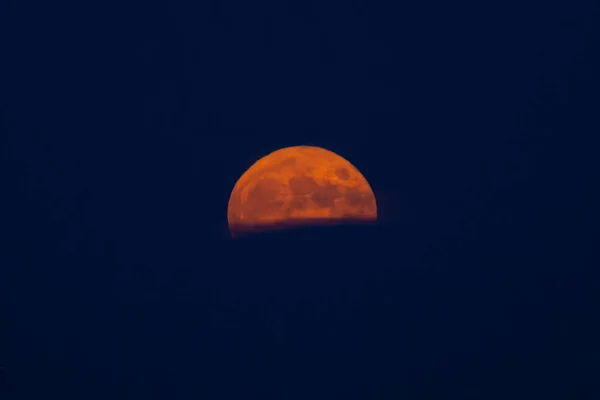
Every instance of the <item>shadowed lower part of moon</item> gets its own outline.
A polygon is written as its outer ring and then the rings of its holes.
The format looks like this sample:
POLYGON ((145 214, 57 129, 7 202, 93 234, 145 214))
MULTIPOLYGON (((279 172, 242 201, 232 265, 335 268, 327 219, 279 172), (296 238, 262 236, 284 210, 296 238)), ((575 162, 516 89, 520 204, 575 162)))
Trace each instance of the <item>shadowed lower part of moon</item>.
POLYGON ((301 146, 278 150, 259 160, 240 177, 231 194, 228 210, 228 220, 232 236, 241 231, 259 231, 291 226, 322 225, 355 222, 375 221, 377 217, 376 201, 372 191, 366 180, 354 166, 341 157, 327 150, 313 147, 301 146))

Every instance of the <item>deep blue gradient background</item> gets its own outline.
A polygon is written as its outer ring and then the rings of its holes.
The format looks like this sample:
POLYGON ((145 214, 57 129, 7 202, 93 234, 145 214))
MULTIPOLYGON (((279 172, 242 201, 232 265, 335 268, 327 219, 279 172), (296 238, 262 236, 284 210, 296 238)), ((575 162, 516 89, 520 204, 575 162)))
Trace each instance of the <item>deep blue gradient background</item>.
POLYGON ((594 258, 599 173, 597 155, 600 53, 600 8, 594 1, 432 2, 382 5, 352 2, 314 1, 120 3, 3 1, 0 9, 0 146, 2 210, 0 216, 0 394, 5 398, 276 398, 598 398, 599 357, 594 258), (278 148, 301 144, 323 146, 347 158, 367 177, 377 196, 381 223, 377 230, 337 230, 236 242, 228 240, 226 213, 227 199, 238 177, 257 159, 278 148))

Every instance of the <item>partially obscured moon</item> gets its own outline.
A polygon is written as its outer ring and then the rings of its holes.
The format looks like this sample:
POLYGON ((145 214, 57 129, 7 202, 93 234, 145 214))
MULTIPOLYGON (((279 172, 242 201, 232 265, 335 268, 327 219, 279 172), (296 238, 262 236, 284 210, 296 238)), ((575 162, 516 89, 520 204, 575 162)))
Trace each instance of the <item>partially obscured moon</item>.
POLYGON ((372 190, 366 179, 349 161, 326 149, 310 146, 295 146, 281 149, 271 153, 260 159, 241 176, 233 188, 228 205, 228 223, 231 236, 236 237, 243 233, 259 231, 291 226, 328 224, 334 222, 375 222, 377 218, 376 200, 372 190))

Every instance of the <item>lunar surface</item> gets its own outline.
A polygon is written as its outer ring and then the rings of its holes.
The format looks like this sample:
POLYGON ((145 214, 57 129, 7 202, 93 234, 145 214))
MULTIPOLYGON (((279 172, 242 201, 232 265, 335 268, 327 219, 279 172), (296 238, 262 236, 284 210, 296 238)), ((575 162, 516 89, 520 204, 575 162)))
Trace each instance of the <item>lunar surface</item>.
POLYGON ((348 161, 336 154, 323 148, 308 146, 295 146, 278 150, 260 159, 254 164, 239 178, 230 196, 228 208, 228 222, 231 235, 235 238, 245 233, 298 226, 325 225, 333 223, 364 222, 375 222, 377 218, 376 200, 371 188, 364 176, 348 161))

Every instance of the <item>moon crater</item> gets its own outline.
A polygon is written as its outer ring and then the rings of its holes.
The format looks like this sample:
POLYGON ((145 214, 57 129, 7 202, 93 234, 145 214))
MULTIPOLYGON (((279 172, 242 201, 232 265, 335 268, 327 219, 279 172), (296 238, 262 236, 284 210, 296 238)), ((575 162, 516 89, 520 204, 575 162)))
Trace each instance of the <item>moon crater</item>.
POLYGON ((345 168, 341 167, 343 168, 336 168, 335 172, 336 176, 342 180, 348 180, 350 176, 350 175, 349 171, 345 168))
POLYGON ((319 186, 312 177, 305 176, 301 176, 297 177, 293 177, 289 179, 289 185, 291 192, 295 195, 308 195, 312 193, 317 190, 319 186))
POLYGON ((336 199, 342 197, 341 191, 338 186, 334 186, 327 182, 324 186, 319 186, 317 190, 311 195, 311 198, 315 203, 318 207, 324 208, 329 207, 334 207, 336 199))

